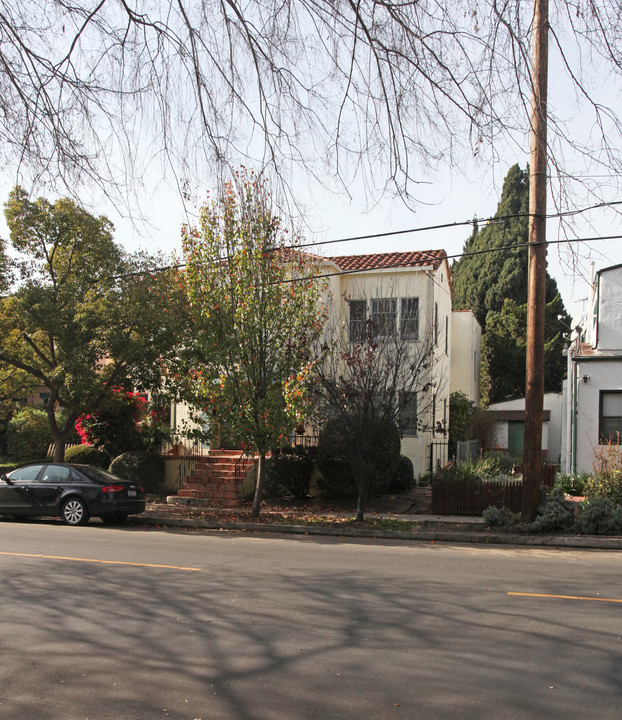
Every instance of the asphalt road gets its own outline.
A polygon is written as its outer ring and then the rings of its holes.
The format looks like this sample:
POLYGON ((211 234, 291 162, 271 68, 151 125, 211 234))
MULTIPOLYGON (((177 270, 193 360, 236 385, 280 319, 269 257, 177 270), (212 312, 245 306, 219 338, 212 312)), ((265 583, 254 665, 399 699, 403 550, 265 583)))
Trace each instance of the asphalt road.
POLYGON ((1 720, 116 719, 244 720, 365 719, 616 719, 622 717, 622 552, 584 551, 279 537, 115 529, 96 525, 72 528, 53 522, 0 522, 1 621, 0 636, 0 716, 1 720))

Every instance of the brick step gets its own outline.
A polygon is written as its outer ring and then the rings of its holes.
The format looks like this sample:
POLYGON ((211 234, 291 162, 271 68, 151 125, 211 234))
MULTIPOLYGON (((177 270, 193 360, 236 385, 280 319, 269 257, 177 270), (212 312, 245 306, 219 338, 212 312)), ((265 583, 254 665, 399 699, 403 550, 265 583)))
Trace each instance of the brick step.
POLYGON ((224 500, 235 500, 240 499, 238 491, 225 491, 216 493, 212 492, 210 488, 202 488, 200 487, 191 489, 185 488, 180 489, 177 494, 181 497, 200 498, 204 498, 217 501, 224 500))
POLYGON ((213 493, 219 492, 238 491, 239 489, 239 485, 235 483, 227 483, 203 482, 199 480, 192 481, 188 480, 184 483, 183 488, 188 489, 208 489, 213 493))
POLYGON ((219 507, 227 507, 229 508, 238 507, 243 504, 239 498, 229 498, 225 499, 219 498, 211 498, 198 494, 191 494, 190 491, 183 491, 181 490, 177 492, 178 497, 201 501, 205 501, 201 503, 207 506, 212 505, 219 507))
POLYGON ((191 474, 200 475, 214 475, 235 476, 235 468, 223 468, 216 466, 197 466, 192 470, 191 474))

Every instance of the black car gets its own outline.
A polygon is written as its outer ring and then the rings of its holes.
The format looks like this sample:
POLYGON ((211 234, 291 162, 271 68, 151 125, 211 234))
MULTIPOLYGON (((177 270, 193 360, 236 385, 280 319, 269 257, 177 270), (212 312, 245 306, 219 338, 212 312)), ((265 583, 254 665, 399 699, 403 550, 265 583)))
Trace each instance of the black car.
POLYGON ((60 516, 68 525, 80 525, 86 523, 91 516, 100 517, 105 523, 124 523, 128 515, 142 513, 145 508, 145 497, 143 488, 133 482, 126 481, 113 474, 96 467, 74 464, 40 463, 23 466, 6 475, 0 476, 0 515, 8 515, 16 518, 28 516, 60 516))

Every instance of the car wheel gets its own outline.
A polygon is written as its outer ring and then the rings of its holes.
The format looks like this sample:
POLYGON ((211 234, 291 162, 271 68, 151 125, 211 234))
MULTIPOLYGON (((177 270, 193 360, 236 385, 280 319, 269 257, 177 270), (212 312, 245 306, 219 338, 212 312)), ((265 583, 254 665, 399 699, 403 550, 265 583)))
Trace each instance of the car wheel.
POLYGON ((64 522, 69 525, 81 525, 88 522, 89 516, 88 510, 86 505, 79 497, 70 497, 63 505, 61 511, 61 516, 64 522))
POLYGON ((123 513, 113 513, 109 514, 103 515, 102 514, 101 519, 104 524, 111 525, 120 525, 124 524, 127 520, 127 515, 123 513))

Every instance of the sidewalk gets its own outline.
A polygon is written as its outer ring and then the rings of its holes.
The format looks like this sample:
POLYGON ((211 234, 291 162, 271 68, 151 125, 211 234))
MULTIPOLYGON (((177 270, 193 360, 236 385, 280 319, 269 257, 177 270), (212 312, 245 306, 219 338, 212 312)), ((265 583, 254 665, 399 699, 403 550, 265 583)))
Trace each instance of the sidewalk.
POLYGON ((177 504, 149 503, 144 514, 130 518, 132 525, 144 525, 159 528, 171 528, 252 533, 281 534, 351 538, 363 538, 405 541, 508 545, 519 546, 622 550, 622 537, 532 534, 512 534, 490 531, 485 528, 481 517, 443 516, 422 513, 366 512, 366 520, 372 524, 375 519, 402 521, 412 524, 411 528, 403 530, 368 527, 353 524, 353 514, 344 512, 326 512, 311 516, 308 512, 263 510, 259 520, 249 520, 248 509, 237 511, 177 504), (335 520, 336 524, 322 525, 322 519, 335 520), (271 515, 276 522, 270 522, 271 515))

